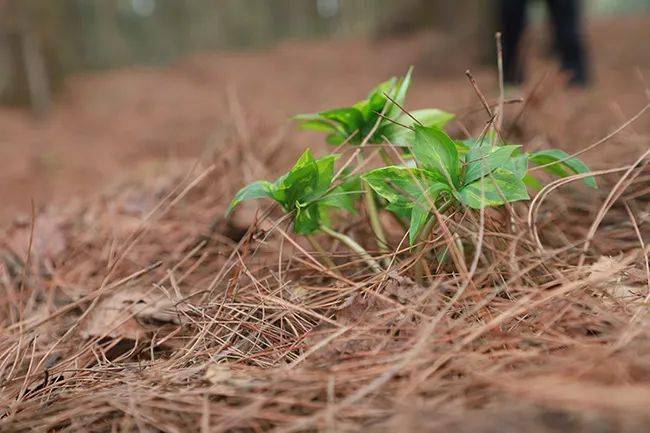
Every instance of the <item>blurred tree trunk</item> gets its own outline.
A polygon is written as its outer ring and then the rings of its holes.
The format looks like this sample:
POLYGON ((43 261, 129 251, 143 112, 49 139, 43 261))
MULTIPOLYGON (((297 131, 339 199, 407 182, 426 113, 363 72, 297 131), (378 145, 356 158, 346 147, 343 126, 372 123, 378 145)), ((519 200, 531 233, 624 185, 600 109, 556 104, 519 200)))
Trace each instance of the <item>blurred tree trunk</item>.
POLYGON ((2 96, 5 101, 17 105, 30 106, 36 116, 42 117, 48 113, 51 101, 51 92, 62 84, 64 72, 59 61, 57 18, 60 16, 55 12, 66 6, 65 1, 47 2, 35 0, 4 0, 0 10, 0 39, 6 48, 6 58, 9 76, 2 96))
POLYGON ((5 1, 3 13, 3 32, 2 37, 5 41, 10 65, 11 79, 6 96, 9 101, 18 105, 30 105, 38 116, 46 115, 50 101, 50 87, 40 43, 29 22, 29 12, 27 3, 19 0, 5 1))

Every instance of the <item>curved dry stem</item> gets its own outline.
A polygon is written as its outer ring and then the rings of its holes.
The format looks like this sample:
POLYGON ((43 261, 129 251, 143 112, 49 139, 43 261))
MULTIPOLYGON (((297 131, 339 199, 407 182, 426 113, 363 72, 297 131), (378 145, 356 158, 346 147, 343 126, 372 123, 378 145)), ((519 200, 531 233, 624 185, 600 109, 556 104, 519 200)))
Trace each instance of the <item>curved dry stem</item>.
POLYGON ((331 229, 325 226, 321 226, 321 230, 325 233, 334 238, 342 242, 353 251, 363 258, 366 262, 374 271, 378 273, 383 272, 382 268, 374 258, 360 245, 355 241, 346 235, 331 229))

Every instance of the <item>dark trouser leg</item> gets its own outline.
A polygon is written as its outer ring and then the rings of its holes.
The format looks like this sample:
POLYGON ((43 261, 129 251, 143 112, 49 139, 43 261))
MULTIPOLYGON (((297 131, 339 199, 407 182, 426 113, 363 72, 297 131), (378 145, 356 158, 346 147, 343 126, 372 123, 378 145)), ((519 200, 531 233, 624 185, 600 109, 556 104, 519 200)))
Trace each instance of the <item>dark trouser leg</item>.
POLYGON ((508 84, 520 84, 523 80, 523 65, 520 54, 520 42, 527 23, 526 11, 527 5, 527 0, 500 0, 500 11, 503 53, 504 81, 508 84))
POLYGON ((555 32, 556 44, 558 48, 560 56, 562 69, 570 73, 570 83, 576 85, 586 85, 588 81, 588 73, 586 61, 586 55, 582 37, 581 5, 579 0, 546 0, 548 5, 555 32))

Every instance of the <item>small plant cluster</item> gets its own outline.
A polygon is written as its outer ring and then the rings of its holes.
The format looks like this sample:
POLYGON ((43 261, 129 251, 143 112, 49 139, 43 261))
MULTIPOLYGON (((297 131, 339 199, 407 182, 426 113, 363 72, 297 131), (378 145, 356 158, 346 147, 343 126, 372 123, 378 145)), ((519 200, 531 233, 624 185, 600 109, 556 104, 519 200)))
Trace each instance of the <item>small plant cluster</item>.
MULTIPOLYGON (((529 164, 537 165, 554 175, 561 177, 590 172, 589 168, 580 160, 556 149, 525 153, 520 146, 503 142, 494 126, 480 137, 464 140, 454 140, 443 130, 454 115, 438 109, 427 109, 408 112, 403 107, 411 83, 412 69, 404 77, 391 79, 375 87, 366 98, 350 107, 329 110, 314 114, 302 114, 295 117, 303 128, 324 132, 328 143, 340 146, 356 146, 357 150, 369 144, 392 146, 399 160, 396 164, 384 147, 379 147, 385 166, 354 175, 345 170, 335 171, 335 163, 340 157, 339 153, 317 158, 307 149, 290 170, 274 182, 257 181, 241 189, 230 204, 229 212, 244 200, 269 198, 280 204, 286 213, 293 215, 293 229, 298 234, 310 236, 319 231, 339 240, 363 257, 375 271, 382 270, 377 262, 355 241, 332 227, 331 213, 336 210, 356 214, 361 196, 365 197, 366 212, 381 251, 387 247, 378 213, 384 211, 391 212, 408 226, 409 243, 412 247, 429 236, 435 225, 436 216, 460 207, 479 209, 529 199, 528 188, 538 189, 542 185, 529 171, 529 164)), ((583 179, 588 186, 596 188, 595 178, 588 176, 583 179)), ((363 164, 362 152, 357 153, 359 165, 363 164)))

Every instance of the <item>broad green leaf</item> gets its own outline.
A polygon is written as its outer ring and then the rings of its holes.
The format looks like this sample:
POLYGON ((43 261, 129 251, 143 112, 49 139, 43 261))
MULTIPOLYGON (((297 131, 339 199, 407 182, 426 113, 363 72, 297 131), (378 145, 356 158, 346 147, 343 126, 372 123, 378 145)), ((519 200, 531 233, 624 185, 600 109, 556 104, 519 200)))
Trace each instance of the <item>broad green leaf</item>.
POLYGON ((330 190, 334 174, 334 164, 340 155, 332 154, 316 160, 310 150, 306 150, 300 157, 288 173, 280 177, 273 183, 263 181, 255 182, 238 192, 230 206, 229 211, 242 201, 255 198, 270 197, 280 203, 287 212, 295 212, 294 225, 295 232, 299 234, 308 234, 313 232, 328 221, 327 208, 342 208, 354 212, 354 194, 346 189, 352 187, 355 183, 355 178, 330 190))
POLYGON ((385 94, 390 92, 394 87, 397 81, 394 77, 384 82, 373 88, 366 99, 359 102, 354 105, 363 115, 366 122, 366 124, 375 124, 374 123, 378 117, 377 113, 382 112, 387 101, 385 94))
POLYGON ((442 192, 449 191, 449 187, 445 184, 441 183, 435 183, 429 188, 425 194, 421 195, 414 205, 412 210, 409 234, 409 240, 411 245, 413 245, 419 236, 422 229, 429 219, 430 216, 431 206, 435 204, 438 197, 442 192))
POLYGON ((354 192, 346 191, 340 187, 336 187, 329 193, 320 199, 318 203, 322 206, 337 208, 346 210, 352 213, 357 213, 354 204, 360 192, 354 192))
POLYGON ((422 229, 424 227, 431 216, 428 206, 424 207, 424 203, 418 203, 412 208, 411 213, 409 232, 409 241, 410 245, 414 245, 419 236, 422 229))
POLYGON ((411 117, 403 112, 396 120, 397 123, 390 123, 390 121, 385 121, 388 123, 382 130, 382 135, 386 137, 393 145, 401 145, 410 144, 413 140, 413 130, 409 128, 417 123, 414 118, 422 125, 426 127, 432 127, 443 128, 455 115, 436 109, 424 109, 410 112, 411 117))
POLYGON ((414 125, 415 139, 413 145, 413 153, 416 159, 423 167, 438 171, 442 174, 449 185, 455 187, 459 186, 459 177, 460 163, 455 143, 445 132, 438 128, 431 128, 414 125))
POLYGON ((406 207, 401 207, 391 203, 390 203, 384 208, 387 210, 391 212, 397 216, 399 218, 405 220, 410 220, 411 215, 412 211, 412 208, 406 207))
POLYGON ((362 191, 360 176, 356 175, 352 176, 349 175, 349 170, 344 171, 345 180, 340 185, 335 188, 326 196, 322 199, 321 204, 328 206, 344 209, 352 213, 356 213, 355 203, 359 198, 362 191))
MULTIPOLYGON (((543 168, 546 171, 560 177, 566 177, 572 174, 581 174, 590 172, 590 168, 579 159, 571 156, 567 153, 561 150, 555 149, 549 149, 536 152, 530 155, 530 161, 537 165, 553 164, 543 168)), ((585 184, 593 188, 597 188, 596 182, 593 176, 583 178, 585 184)))
POLYGON ((395 207, 412 207, 418 198, 426 191, 430 190, 434 185, 441 184, 447 188, 440 177, 428 171, 422 169, 390 166, 377 169, 365 174, 362 177, 371 187, 377 194, 385 199, 395 207))
POLYGON ((543 186, 539 180, 535 177, 531 175, 525 175, 522 179, 525 185, 532 188, 538 190, 542 190, 543 186))
POLYGON ((342 127, 332 120, 327 119, 323 117, 318 113, 313 114, 300 114, 293 117, 293 119, 301 122, 300 124, 301 128, 306 129, 325 132, 344 132, 344 129, 342 127))
POLYGON ((303 152, 290 171, 293 171, 307 165, 308 164, 315 161, 313 154, 310 149, 308 149, 303 152))
POLYGON ((275 181, 271 196, 277 201, 282 204, 285 209, 292 210, 295 206, 295 202, 306 202, 316 199, 328 189, 333 176, 333 164, 340 155, 329 155, 320 159, 316 160, 309 149, 303 153, 294 166, 289 172, 275 181))
POLYGON ((463 156, 467 154, 471 148, 466 144, 465 140, 455 140, 454 142, 459 156, 463 156))
POLYGON ((501 167, 510 159, 513 151, 521 146, 515 145, 492 147, 489 144, 473 147, 466 156, 467 163, 464 181, 466 185, 494 171, 496 168, 501 167))
POLYGON ((515 174, 519 179, 523 179, 525 177, 528 170, 528 154, 523 153, 518 155, 514 155, 517 153, 516 149, 513 155, 500 167, 515 174))
POLYGON ((364 123, 364 119, 362 113, 358 109, 351 107, 335 109, 319 113, 324 118, 336 122, 341 125, 347 134, 350 135, 362 129, 364 123))
MULTIPOLYGON (((334 134, 329 134, 326 138, 327 145, 328 144, 336 146, 340 145, 345 142, 348 138, 347 134, 343 133, 332 133, 334 134)), ((354 144, 360 142, 353 139, 349 141, 350 144, 354 144)), ((357 137, 356 134, 355 137, 357 137)))
MULTIPOLYGON (((424 109, 411 111, 410 114, 421 123, 424 127, 436 127, 442 129, 456 116, 453 114, 439 109, 431 108, 428 109, 424 109)), ((405 117, 410 117, 404 114, 401 119, 406 121, 405 117)))
POLYGON ((310 120, 304 122, 300 125, 302 129, 312 130, 320 132, 337 133, 339 129, 334 125, 324 120, 310 120))
POLYGON ((258 181, 250 184, 240 190, 235 196, 230 204, 226 214, 230 214, 235 207, 242 202, 248 200, 270 197, 270 193, 273 189, 273 185, 269 182, 265 181, 258 181))
POLYGON ((321 215, 318 204, 315 203, 305 206, 297 204, 296 209, 296 213, 294 221, 294 231, 298 234, 310 234, 317 230, 320 226, 321 215))
MULTIPOLYGON (((393 91, 388 93, 393 100, 397 102, 400 106, 404 107, 404 104, 408 90, 410 87, 412 76, 413 67, 410 67, 406 74, 403 78, 399 80, 393 91)), ((400 107, 389 100, 387 101, 388 106, 386 111, 384 115, 390 118, 397 117, 401 111, 400 107)))
POLYGON ((343 182, 332 190, 319 200, 319 204, 323 207, 330 207, 344 209, 352 213, 356 213, 355 204, 362 192, 362 189, 359 175, 350 176, 350 170, 345 170, 343 175, 348 177, 343 182))
POLYGON ((459 191, 457 196, 460 201, 471 208, 478 209, 488 206, 497 206, 509 202, 529 199, 526 187, 522 180, 518 178, 515 174, 503 169, 497 169, 493 173, 465 186, 459 191))
POLYGON ((284 206, 288 210, 295 208, 295 203, 308 196, 315 194, 318 182, 317 166, 313 161, 308 164, 291 170, 287 175, 282 177, 275 185, 275 189, 272 193, 273 198, 284 206))
POLYGON ((331 154, 319 159, 315 161, 317 168, 318 177, 317 188, 317 193, 321 193, 326 191, 329 187, 332 182, 334 174, 334 162, 340 158, 340 154, 331 154))

